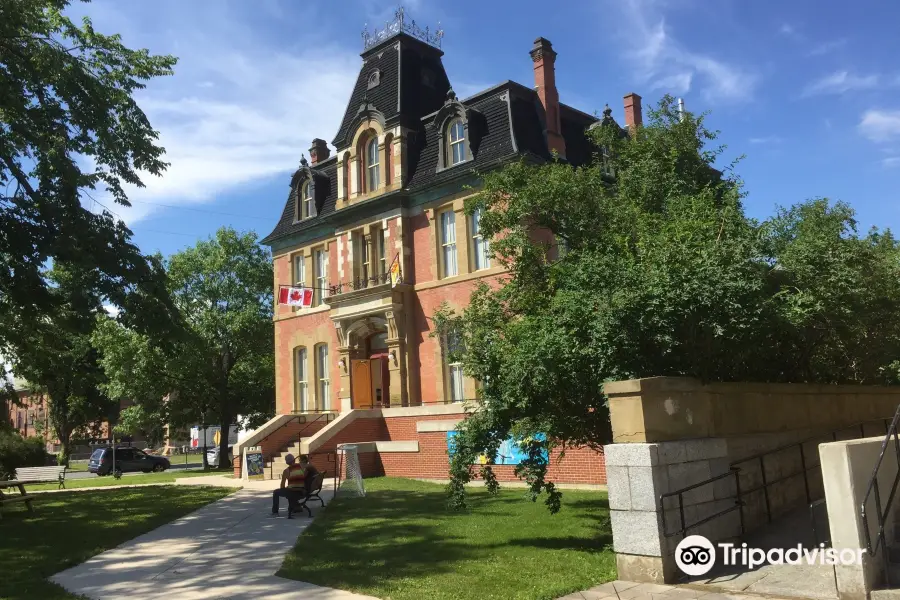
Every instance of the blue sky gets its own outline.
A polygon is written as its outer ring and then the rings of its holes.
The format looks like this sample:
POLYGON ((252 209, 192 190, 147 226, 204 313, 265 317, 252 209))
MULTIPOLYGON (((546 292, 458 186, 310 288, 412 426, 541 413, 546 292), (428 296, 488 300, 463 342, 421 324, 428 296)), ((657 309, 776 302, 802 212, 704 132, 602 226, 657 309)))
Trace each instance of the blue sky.
MULTIPOLYGON (((549 38, 557 51, 557 82, 562 101, 592 114, 608 103, 622 123, 622 95, 634 91, 653 104, 665 92, 684 98, 689 111, 711 111, 707 125, 721 131, 728 157, 747 155, 737 170, 747 184, 749 215, 763 219, 774 207, 821 195, 844 200, 856 207, 861 226, 900 227, 900 206, 895 198, 900 175, 900 43, 895 33, 900 7, 873 1, 846 3, 812 1, 603 0, 580 3, 415 0, 405 3, 408 18, 444 29, 444 62, 455 90, 461 98, 507 79, 533 86, 532 64, 528 53, 536 36, 549 38)), ((144 251, 168 254, 204 238, 225 224, 267 235, 284 209, 290 175, 315 136, 332 140, 359 69, 362 25, 384 24, 397 6, 372 0, 314 4, 292 0, 158 0, 143 2, 99 1, 72 7, 71 15, 89 14, 100 32, 121 32, 126 44, 180 57, 174 77, 152 81, 138 99, 160 134, 171 166, 163 178, 146 177, 147 189, 132 190, 133 208, 112 207, 132 228, 144 251)))

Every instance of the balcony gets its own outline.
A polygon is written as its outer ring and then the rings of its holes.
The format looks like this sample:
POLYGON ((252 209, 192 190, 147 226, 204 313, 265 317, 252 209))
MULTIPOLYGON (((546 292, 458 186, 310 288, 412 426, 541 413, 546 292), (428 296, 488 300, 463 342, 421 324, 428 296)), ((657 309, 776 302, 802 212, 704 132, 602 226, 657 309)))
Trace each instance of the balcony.
POLYGON ((390 310, 399 310, 403 304, 404 293, 411 289, 410 285, 401 282, 392 287, 389 273, 371 277, 356 279, 352 281, 330 287, 330 295, 327 301, 332 309, 332 318, 337 319, 353 316, 375 315, 390 310))

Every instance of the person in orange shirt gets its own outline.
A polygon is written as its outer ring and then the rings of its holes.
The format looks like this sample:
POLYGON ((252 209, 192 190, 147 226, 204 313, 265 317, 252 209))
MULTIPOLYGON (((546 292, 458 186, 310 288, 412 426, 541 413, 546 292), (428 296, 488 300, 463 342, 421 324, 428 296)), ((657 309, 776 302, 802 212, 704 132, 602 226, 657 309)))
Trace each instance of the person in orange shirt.
MULTIPOLYGON (((310 464, 307 456, 301 455, 299 463, 295 462, 295 457, 291 454, 287 454, 284 459, 288 466, 282 473, 281 484, 279 489, 273 491, 273 503, 271 516, 277 516, 281 497, 287 498, 289 503, 295 500, 301 500, 307 495, 309 483, 318 472, 316 468, 310 464)), ((290 507, 288 516, 290 516, 290 507)))

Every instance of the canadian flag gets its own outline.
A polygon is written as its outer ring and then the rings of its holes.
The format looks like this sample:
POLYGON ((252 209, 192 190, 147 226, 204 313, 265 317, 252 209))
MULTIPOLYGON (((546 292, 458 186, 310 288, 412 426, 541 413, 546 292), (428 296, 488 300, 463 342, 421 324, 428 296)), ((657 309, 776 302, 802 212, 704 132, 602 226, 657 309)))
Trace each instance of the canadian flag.
POLYGON ((279 304, 284 304, 293 306, 310 307, 312 303, 313 295, 313 290, 309 288, 301 288, 284 286, 279 289, 279 304))

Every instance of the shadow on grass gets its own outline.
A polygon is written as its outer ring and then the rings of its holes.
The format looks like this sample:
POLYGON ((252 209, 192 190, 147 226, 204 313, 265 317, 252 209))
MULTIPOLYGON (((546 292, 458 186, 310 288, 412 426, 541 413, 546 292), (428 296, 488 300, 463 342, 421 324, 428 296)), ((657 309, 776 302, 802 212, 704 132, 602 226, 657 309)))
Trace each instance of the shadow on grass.
POLYGON ((366 498, 338 498, 314 520, 283 564, 279 576, 381 596, 435 598, 467 596, 466 590, 448 590, 456 582, 477 583, 480 594, 503 598, 522 585, 526 589, 564 585, 567 578, 577 580, 584 564, 592 563, 596 570, 611 571, 609 556, 601 556, 611 542, 611 532, 601 524, 608 521, 608 502, 599 493, 592 498, 572 498, 558 515, 550 515, 540 499, 532 503, 514 488, 494 497, 483 491, 470 491, 471 509, 459 512, 448 511, 444 488, 417 489, 419 482, 386 481, 375 483, 366 498), (540 571, 549 566, 556 571, 550 578, 540 571), (377 486, 397 486, 393 489, 381 489, 377 486))

